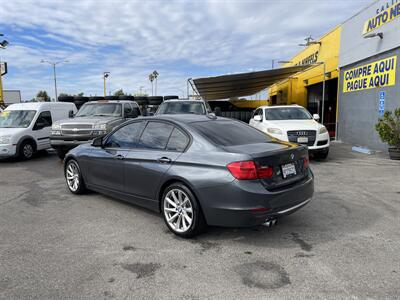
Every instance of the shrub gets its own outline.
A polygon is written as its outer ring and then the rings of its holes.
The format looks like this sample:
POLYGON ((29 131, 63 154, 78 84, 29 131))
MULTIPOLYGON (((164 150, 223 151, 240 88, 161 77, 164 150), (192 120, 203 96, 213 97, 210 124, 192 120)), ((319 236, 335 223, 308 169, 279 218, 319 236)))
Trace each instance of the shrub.
POLYGON ((400 148, 400 108, 398 108, 393 111, 395 112, 387 111, 385 112, 383 117, 378 119, 378 123, 374 126, 379 135, 382 141, 387 143, 388 145, 396 148, 400 148))

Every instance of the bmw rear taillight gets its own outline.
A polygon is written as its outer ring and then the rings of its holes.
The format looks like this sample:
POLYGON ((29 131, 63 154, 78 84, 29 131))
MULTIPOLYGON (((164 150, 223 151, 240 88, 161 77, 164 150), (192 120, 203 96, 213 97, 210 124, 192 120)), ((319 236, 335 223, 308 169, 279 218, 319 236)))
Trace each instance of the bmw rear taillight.
POLYGON ((268 166, 261 166, 257 165, 254 161, 240 161, 238 162, 234 162, 227 165, 228 169, 235 178, 239 180, 249 180, 262 179, 269 178, 273 176, 273 168, 268 166))
POLYGON ((309 157, 307 157, 309 156, 305 157, 303 161, 303 165, 304 169, 307 169, 309 166, 309 157))

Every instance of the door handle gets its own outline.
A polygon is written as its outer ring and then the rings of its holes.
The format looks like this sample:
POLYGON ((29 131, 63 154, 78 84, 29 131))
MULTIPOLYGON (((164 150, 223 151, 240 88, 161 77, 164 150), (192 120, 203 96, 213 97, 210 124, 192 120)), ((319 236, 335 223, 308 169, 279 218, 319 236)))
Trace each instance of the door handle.
POLYGON ((114 158, 118 160, 123 160, 126 158, 122 155, 116 155, 114 158))
POLYGON ((171 163, 171 159, 167 157, 162 157, 158 159, 158 162, 163 163, 171 163))

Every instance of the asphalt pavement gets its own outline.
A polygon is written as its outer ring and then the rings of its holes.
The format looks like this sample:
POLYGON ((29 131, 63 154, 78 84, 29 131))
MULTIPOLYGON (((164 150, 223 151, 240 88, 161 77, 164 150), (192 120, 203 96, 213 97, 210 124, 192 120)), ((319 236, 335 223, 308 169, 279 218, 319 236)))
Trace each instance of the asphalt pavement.
POLYGON ((54 153, 42 153, 30 161, 0 161, 0 299, 273 299, 277 298, 366 299, 400 299, 400 162, 389 160, 385 154, 366 155, 351 152, 351 147, 338 143, 332 146, 330 156, 326 161, 311 161, 311 167, 315 174, 315 196, 311 203, 271 228, 262 227, 243 229, 209 228, 207 232, 191 241, 178 238, 168 231, 160 215, 127 203, 94 193, 76 197, 68 191, 63 178, 62 165, 54 153))

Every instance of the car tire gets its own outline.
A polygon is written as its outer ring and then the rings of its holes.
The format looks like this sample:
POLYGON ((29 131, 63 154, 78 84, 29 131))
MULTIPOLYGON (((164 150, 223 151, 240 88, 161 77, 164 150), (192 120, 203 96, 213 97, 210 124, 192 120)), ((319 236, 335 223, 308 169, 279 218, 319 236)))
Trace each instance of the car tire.
POLYGON ((119 96, 105 96, 104 99, 107 100, 119 100, 119 96))
POLYGON ((325 150, 327 151, 323 151, 314 153, 314 157, 317 159, 323 159, 321 160, 327 159, 329 153, 329 149, 325 150))
POLYGON ((135 101, 139 106, 143 106, 148 105, 148 100, 147 96, 137 96, 135 97, 135 101))
POLYGON ((169 96, 165 96, 163 97, 164 101, 166 100, 170 100, 179 99, 179 96, 175 95, 167 95, 169 96))
POLYGON ((66 154, 68 151, 59 149, 57 151, 56 149, 57 156, 62 160, 64 159, 66 154))
POLYGON ((74 97, 72 96, 59 96, 58 99, 59 102, 72 102, 74 101, 74 97))
POLYGON ((75 194, 83 194, 86 190, 86 188, 82 175, 79 165, 75 159, 71 159, 66 162, 66 163, 64 171, 67 186, 70 191, 71 192, 75 194))
POLYGON ((127 95, 123 95, 125 96, 120 96, 119 95, 118 100, 125 100, 134 101, 135 99, 135 97, 133 96, 127 95))
POLYGON ((34 155, 36 151, 34 143, 32 141, 26 140, 28 141, 24 141, 20 144, 18 152, 19 157, 24 160, 28 160, 32 158, 34 155))
POLYGON ((79 108, 88 101, 77 100, 73 100, 75 101, 73 102, 77 108, 79 108))
POLYGON ((91 96, 90 98, 89 96, 89 101, 100 101, 104 100, 104 97, 102 96, 91 96))
POLYGON ((148 104, 151 105, 160 105, 163 101, 163 97, 161 96, 151 96, 146 100, 148 100, 148 104))
POLYGON ((206 223, 200 206, 196 198, 187 186, 181 183, 173 183, 165 189, 162 197, 161 206, 162 214, 165 222, 170 231, 176 235, 185 238, 191 238, 201 233, 206 228, 206 223))

